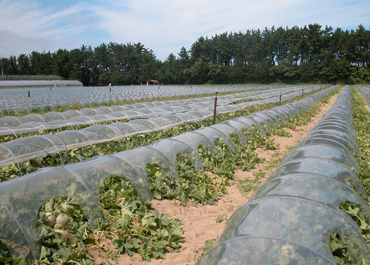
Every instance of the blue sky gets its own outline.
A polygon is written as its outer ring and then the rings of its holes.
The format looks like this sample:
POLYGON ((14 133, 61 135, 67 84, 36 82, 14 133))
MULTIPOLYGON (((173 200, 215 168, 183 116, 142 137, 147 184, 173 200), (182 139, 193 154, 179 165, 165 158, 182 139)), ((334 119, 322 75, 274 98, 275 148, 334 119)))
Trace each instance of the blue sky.
POLYGON ((119 43, 134 43, 141 42, 145 47, 153 50, 159 60, 165 60, 171 52, 177 55, 183 45, 187 50, 201 36, 210 36, 225 32, 244 32, 248 29, 261 29, 281 26, 285 27, 302 26, 312 23, 317 23, 323 26, 329 25, 335 28, 339 27, 343 29, 356 29, 359 24, 370 30, 370 0, 231 0, 93 0, 89 1, 55 0, 0 0, 0 57, 7 57, 11 55, 28 54, 32 51, 54 51, 60 48, 68 50, 81 47, 81 45, 90 45, 94 48, 102 43, 114 42, 119 43))

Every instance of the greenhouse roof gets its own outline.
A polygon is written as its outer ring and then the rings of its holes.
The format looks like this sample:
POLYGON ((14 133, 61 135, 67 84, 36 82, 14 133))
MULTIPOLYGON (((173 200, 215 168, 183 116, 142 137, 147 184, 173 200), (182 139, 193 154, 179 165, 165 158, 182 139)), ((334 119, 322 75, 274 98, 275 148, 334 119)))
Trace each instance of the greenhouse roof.
POLYGON ((61 87, 70 86, 83 86, 83 85, 80 81, 72 80, 15 80, 8 80, 4 81, 0 81, 0 88, 31 87, 37 87, 50 86, 48 87, 55 86, 63 86, 61 87))

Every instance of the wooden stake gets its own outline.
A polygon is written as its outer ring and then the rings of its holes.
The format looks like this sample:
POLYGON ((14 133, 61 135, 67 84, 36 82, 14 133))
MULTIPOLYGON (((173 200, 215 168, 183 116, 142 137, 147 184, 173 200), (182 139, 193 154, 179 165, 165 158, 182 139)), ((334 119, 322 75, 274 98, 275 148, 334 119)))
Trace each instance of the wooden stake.
POLYGON ((280 107, 281 105, 281 101, 282 95, 280 91, 279 105, 280 107))
POLYGON ((216 118, 216 114, 217 100, 217 96, 218 92, 216 92, 215 100, 214 107, 213 123, 214 125, 215 123, 216 118))

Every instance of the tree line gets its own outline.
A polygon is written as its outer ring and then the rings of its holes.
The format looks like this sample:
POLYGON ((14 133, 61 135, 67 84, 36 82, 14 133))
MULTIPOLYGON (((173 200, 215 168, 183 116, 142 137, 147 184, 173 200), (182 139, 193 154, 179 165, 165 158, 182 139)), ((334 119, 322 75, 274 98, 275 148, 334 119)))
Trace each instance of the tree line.
POLYGON ((41 52, 34 51, 27 55, 23 54, 6 58, 0 58, 0 67, 4 75, 58 75, 66 79, 76 79, 89 86, 113 84, 114 85, 127 85, 144 83, 150 79, 156 79, 165 84, 198 84, 273 83, 277 82, 288 83, 313 82, 318 83, 370 83, 370 31, 360 25, 354 30, 344 30, 327 26, 323 27, 318 24, 309 24, 308 26, 287 28, 280 27, 261 30, 248 30, 244 33, 240 32, 227 32, 209 37, 199 37, 188 50, 183 46, 176 56, 172 52, 164 62, 157 59, 153 51, 140 43, 119 44, 115 43, 103 44, 94 48, 83 45, 78 49, 69 50, 61 49, 54 52, 41 52))

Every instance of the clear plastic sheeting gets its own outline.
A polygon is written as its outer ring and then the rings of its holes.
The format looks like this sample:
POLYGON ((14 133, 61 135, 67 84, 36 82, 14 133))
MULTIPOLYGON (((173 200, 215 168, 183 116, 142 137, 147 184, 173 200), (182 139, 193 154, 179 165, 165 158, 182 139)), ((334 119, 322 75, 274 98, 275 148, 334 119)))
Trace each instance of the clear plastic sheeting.
POLYGON ((287 121, 287 116, 280 110, 267 110, 269 111, 265 111, 265 112, 273 117, 277 124, 278 123, 283 122, 283 123, 287 121))
MULTIPOLYGON (((137 190, 139 195, 142 199, 147 201, 151 199, 149 193, 147 186, 148 180, 146 173, 142 171, 138 171, 136 165, 131 163, 132 159, 124 159, 129 156, 125 153, 118 156, 113 155, 97 157, 92 159, 68 166, 67 169, 82 180, 86 188, 89 189, 96 201, 98 198, 99 186, 106 177, 111 176, 116 176, 124 178, 130 181, 137 190)), ((139 151, 132 155, 139 155, 143 153, 139 151)))
POLYGON ((209 152, 214 153, 218 153, 218 150, 215 145, 210 139, 203 135, 195 132, 189 132, 170 138, 171 139, 185 143, 191 147, 193 151, 194 150, 198 151, 198 149, 200 145, 206 148, 209 152))
POLYGON ((331 259, 334 260, 330 249, 328 245, 329 242, 328 233, 336 232, 340 235, 341 239, 351 244, 350 254, 353 258, 355 264, 363 259, 359 253, 370 254, 366 243, 362 238, 360 230, 356 223, 350 218, 346 218, 343 212, 340 213, 324 205, 313 201, 291 197, 278 196, 280 197, 269 197, 251 201, 241 207, 229 218, 228 223, 223 233, 219 238, 216 244, 224 243, 227 240, 241 236, 260 236, 280 238, 294 242, 314 250, 331 259))
POLYGON ((370 211, 367 205, 361 197, 352 189, 346 185, 334 179, 322 176, 322 175, 307 173, 298 173, 296 174, 292 174, 276 177, 271 176, 266 183, 260 186, 255 192, 253 199, 275 196, 288 196, 302 198, 319 202, 326 205, 339 212, 340 213, 339 204, 344 201, 348 201, 362 206, 361 211, 370 217, 370 211))
MULTIPOLYGON (((342 150, 346 153, 349 151, 345 144, 342 143, 338 141, 338 139, 333 140, 335 139, 326 138, 319 136, 314 137, 310 136, 312 137, 306 137, 299 142, 296 146, 296 148, 307 145, 314 144, 319 144, 332 146, 342 150)), ((358 155, 359 155, 359 153, 355 153, 358 155)), ((350 151, 354 151, 356 150, 352 150, 350 151)))
POLYGON ((248 133, 252 134, 253 132, 253 127, 245 123, 235 120, 228 120, 230 121, 225 121, 220 124, 226 124, 232 127, 233 127, 239 131, 242 132, 245 130, 249 132, 248 133))
POLYGON ((246 145, 247 145, 247 142, 244 135, 243 135, 241 130, 239 130, 232 126, 226 123, 219 123, 221 124, 216 124, 210 127, 211 128, 215 129, 228 136, 229 139, 232 134, 233 134, 237 135, 242 142, 246 145))
MULTIPOLYGON (((45 129, 52 129, 78 125, 89 125, 109 121, 113 122, 118 120, 156 117, 162 115, 177 113, 188 111, 198 111, 206 109, 209 110, 204 114, 208 117, 214 104, 214 97, 204 97, 200 103, 198 98, 191 102, 188 100, 183 100, 167 101, 164 103, 153 102, 135 103, 132 105, 128 105, 104 107, 99 107, 95 109, 87 108, 80 110, 70 110, 62 112, 49 112, 45 114, 30 114, 20 117, 8 116, 0 118, 0 135, 14 134, 18 134, 30 132, 36 132, 40 130, 39 126, 33 127, 31 122, 40 122, 45 129), (56 119, 60 122, 53 123, 56 119)), ((218 103, 218 113, 226 113, 235 111, 249 105, 277 102, 279 93, 285 93, 283 101, 296 96, 298 92, 294 92, 299 88, 284 88, 265 91, 246 92, 238 94, 219 96, 218 103), (252 99, 256 97, 256 93, 258 93, 257 101, 249 102, 244 102, 233 105, 228 105, 240 101, 244 101, 247 99, 252 99)))
POLYGON ((280 162, 283 164, 292 160, 300 158, 314 157, 319 158, 325 158, 330 159, 346 166, 352 171, 358 173, 359 167, 357 164, 356 158, 350 153, 348 149, 341 149, 329 145, 321 144, 311 144, 309 145, 307 144, 304 146, 296 148, 280 162))
POLYGON ((261 112, 256 113, 256 116, 260 117, 265 120, 269 122, 269 123, 274 125, 275 124, 280 125, 280 120, 272 115, 265 111, 261 111, 261 112))
MULTIPOLYGON (((246 85, 234 86, 227 85, 223 86, 202 86, 198 87, 182 86, 166 86, 165 89, 158 90, 157 88, 153 89, 153 86, 140 86, 101 88, 78 87, 70 88, 60 87, 51 89, 41 88, 34 88, 30 90, 16 89, 2 89, 2 97, 0 100, 0 116, 7 115, 18 114, 19 112, 28 113, 34 110, 47 111, 56 106, 66 106, 99 104, 103 104, 119 102, 127 100, 141 100, 145 98, 156 98, 195 95, 214 94, 215 92, 224 93, 236 92, 244 90, 255 90, 257 91, 245 92, 220 97, 220 106, 229 101, 237 101, 244 97, 249 97, 252 99, 257 99, 271 97, 269 94, 275 95, 289 91, 297 91, 302 89, 308 92, 323 87, 316 85, 312 87, 289 87, 282 88, 278 86, 258 86, 246 85), (269 93, 263 93, 263 90, 269 90, 269 93)), ((190 104, 196 102, 200 104, 204 104, 207 98, 181 100, 172 101, 135 103, 135 106, 127 107, 127 105, 119 106, 104 107, 99 110, 95 109, 95 113, 91 112, 84 115, 91 115, 108 111, 119 111, 133 109, 152 107, 159 107, 163 105, 176 104, 190 104)), ((212 98, 208 97, 209 101, 212 98)))
POLYGON ((167 158, 171 163, 174 169, 175 168, 176 158, 178 154, 183 154, 192 162, 195 169, 199 171, 202 167, 203 168, 197 149, 192 149, 189 145, 184 142, 178 141, 180 140, 171 139, 165 140, 161 140, 157 141, 149 147, 157 150, 166 155, 167 158))
POLYGON ((303 139, 301 141, 297 146, 301 144, 301 142, 310 140, 315 139, 323 139, 323 141, 328 140, 327 142, 329 142, 329 140, 336 142, 345 146, 345 147, 349 147, 349 149, 357 154, 359 154, 357 142, 355 143, 352 141, 350 141, 345 138, 340 136, 340 135, 331 134, 327 134, 324 132, 321 131, 317 132, 313 132, 309 135, 308 135, 303 139))
POLYGON ((230 150, 234 151, 235 150, 233 145, 231 141, 229 136, 225 135, 225 134, 218 130, 213 127, 205 127, 197 130, 193 131, 193 133, 200 134, 206 137, 207 138, 213 143, 218 139, 222 139, 227 144, 230 149, 230 150))
MULTIPOLYGON (((266 182, 257 188, 253 197, 249 202, 241 207, 231 216, 223 233, 216 242, 214 248, 209 251, 199 260, 197 264, 245 264, 246 259, 251 264, 336 264, 329 245, 331 234, 336 233, 342 241, 349 246, 347 250, 352 264, 365 261, 370 262, 370 251, 361 234, 361 230, 354 220, 340 208, 343 202, 359 205, 361 213, 369 217, 370 209, 360 195, 365 193, 364 189, 356 174, 359 168, 355 158, 351 152, 359 153, 355 139, 355 131, 352 125, 352 115, 350 99, 350 90, 348 86, 343 89, 332 107, 299 144, 282 160, 280 165, 269 177, 266 182)), ((293 111, 303 101, 292 106, 293 111)), ((267 117, 256 114, 265 120, 270 121, 267 117)))
POLYGON ((259 237, 243 236, 226 241, 218 245, 206 253, 195 265, 227 265, 231 264, 236 265, 242 265, 246 264, 250 265, 273 264, 294 264, 298 265, 315 264, 320 265, 337 264, 320 253, 314 250, 293 242, 279 238, 267 237, 259 237))
MULTIPOLYGON (((144 120, 140 119, 134 120, 127 123, 115 123, 108 125, 97 125, 76 131, 65 131, 52 135, 44 135, 28 137, 8 142, 0 145, 3 149, 8 150, 0 154, 0 166, 5 166, 11 164, 17 163, 48 154, 94 144, 107 142, 130 136, 139 133, 146 133, 165 129, 189 121, 200 120, 212 115, 211 109, 206 116, 204 111, 182 113, 144 120)), ((242 141, 246 143, 241 131, 232 126, 226 126, 226 124, 221 124, 195 132, 202 134, 213 142, 215 139, 220 138, 226 142, 232 151, 233 147, 228 139, 232 133, 237 134, 242 141)), ((261 118, 262 116, 269 117, 271 125, 279 125, 278 118, 272 119, 269 114, 262 112, 260 116, 258 113, 253 114, 248 117, 241 117, 234 119, 234 123, 237 122, 245 124, 246 128, 255 126, 258 129, 262 136, 266 135, 264 130, 260 123, 267 123, 265 119, 261 118)), ((285 105, 270 111, 271 113, 274 111, 279 114, 279 111, 286 110, 285 105)), ((296 104, 303 109, 305 108, 299 105, 303 103, 296 104)))
POLYGON ((257 122, 254 118, 250 117, 239 117, 234 119, 236 121, 241 122, 253 128, 253 127, 257 128, 258 132, 264 137, 266 137, 266 133, 264 129, 261 124, 257 122))
MULTIPOLYGON (((213 109, 210 108, 196 111, 190 111, 183 113, 167 114, 163 116, 144 119, 137 119, 124 123, 117 122, 107 125, 95 125, 79 130, 67 130, 54 134, 49 134, 26 137, 0 144, 0 146, 11 151, 12 156, 7 152, 0 155, 0 167, 29 160, 30 159, 53 153, 105 142, 121 139, 139 133, 147 133, 167 129, 186 122, 199 121, 207 118, 213 116, 213 109)), ((273 110, 258 112, 247 117, 241 117, 234 120, 243 123, 247 126, 254 126, 258 129, 262 136, 266 135, 261 123, 267 124, 269 129, 274 125, 280 125, 279 117, 283 117, 284 114, 277 115, 287 110, 284 105, 273 110)), ((212 141, 218 138, 222 138, 228 145, 232 151, 233 147, 228 139, 230 134, 237 134, 242 141, 246 142, 241 132, 233 127, 225 124, 221 124, 196 132, 203 134, 212 141)), ((79 120, 85 124, 96 123, 92 118, 102 116, 98 119, 108 121, 107 115, 99 114, 91 116, 81 116, 70 119, 69 125, 73 128, 75 122, 79 120)), ((53 120, 48 127, 43 127, 43 129, 50 129, 50 126, 58 127, 57 122, 60 120, 53 120)), ((243 109, 248 102, 234 105, 237 109, 243 109)), ((142 104, 136 103, 132 105, 136 107, 142 107, 146 105, 142 104)), ((98 108, 101 112, 108 111, 108 108, 98 108)), ((295 108, 305 108, 297 103, 295 108)), ((41 123, 37 123, 39 129, 41 123)), ((308 98, 306 102, 311 101, 308 98)), ((255 105, 259 102, 253 102, 255 105)), ((27 124, 23 124, 22 128, 27 124)))
MULTIPOLYGON (((252 126, 261 126, 251 117, 245 117, 189 132, 167 139, 157 141, 150 145, 110 155, 96 157, 79 163, 50 168, 44 168, 28 175, 0 183, 0 206, 1 222, 5 221, 1 226, 5 242, 12 252, 13 257, 25 257, 26 253, 31 253, 25 258, 38 259, 40 250, 36 225, 39 208, 48 200, 60 196, 66 196, 74 198, 79 202, 84 213, 92 227, 95 227, 101 215, 98 205, 100 185, 104 179, 110 176, 116 176, 129 180, 133 184, 142 200, 151 200, 148 188, 149 181, 146 172, 147 164, 153 163, 159 166, 164 174, 174 177, 178 177, 175 165, 177 154, 185 154, 199 170, 202 166, 198 152, 199 146, 203 146, 212 152, 217 152, 215 141, 222 138, 232 149, 233 144, 229 136, 236 134, 245 142, 244 135, 240 132, 245 128, 251 130, 252 126)), ((328 210, 327 216, 336 221, 331 227, 337 228, 357 244, 359 249, 363 249, 362 242, 354 241, 358 233, 351 223, 342 215, 336 215, 328 210)), ((301 245, 302 240, 297 243, 292 242, 294 256, 310 257, 314 260, 325 260, 324 254, 316 256, 310 252, 324 253, 322 244, 313 241, 307 246, 301 245)), ((105 126, 100 126, 98 135, 113 138, 115 133, 133 133, 137 127, 148 127, 137 122, 116 125, 115 129, 105 126)), ((291 105, 296 109, 296 113, 308 108, 336 88, 332 87, 291 105)), ((80 135, 75 131, 58 138, 65 143, 77 144, 85 138, 92 139, 92 131, 86 131, 80 135)), ((281 208, 281 212, 291 204, 299 199, 283 198, 279 207, 275 206, 274 209, 281 208), (287 207, 280 207, 284 202, 287 207)), ((298 210, 303 210, 303 204, 315 204, 310 201, 304 201, 298 210)), ((269 238, 276 245, 285 240, 277 241, 273 238, 269 238)), ((5 154, 11 155, 10 150, 2 147, 5 154)), ((152 122, 150 126, 154 126, 151 130, 155 129, 159 123, 152 122)), ((314 212, 318 208, 314 207, 304 215, 314 212)), ((266 231, 266 235, 273 235, 278 234, 266 231)), ((48 150, 56 147, 48 144, 48 150)), ((279 224, 283 225, 285 220, 281 219, 279 224)), ((284 109, 284 107, 278 107, 273 110, 284 109)), ((282 243, 281 250, 286 249, 282 243)), ((47 143, 44 138, 40 142, 47 143)), ((321 206, 324 208, 333 209, 326 206, 321 206)), ((280 235, 279 238, 288 238, 280 235)), ((269 200, 269 197, 262 200, 269 200)), ((294 217, 293 213, 289 216, 294 217)))
MULTIPOLYGON (((10 210, 10 205, 5 205, 0 202, 0 213, 2 220, 2 226, 0 226, 0 232, 2 236, 2 240, 8 248, 11 254, 14 259, 22 258, 29 259, 34 259, 34 258, 38 252, 36 254, 24 230, 20 226, 20 225, 10 210)), ((35 247, 37 252, 37 245, 35 247)))
POLYGON ((272 123, 268 121, 270 120, 265 117, 263 117, 257 114, 251 114, 253 115, 252 117, 257 123, 261 125, 265 125, 267 131, 271 131, 271 125, 272 123))
POLYGON ((366 88, 364 86, 356 85, 356 87, 357 89, 365 100, 368 106, 370 107, 370 89, 367 85, 366 88))
POLYGON ((350 133, 348 132, 344 132, 335 128, 329 128, 331 129, 325 128, 314 128, 316 129, 314 133, 313 131, 313 135, 321 134, 328 135, 336 136, 345 140, 351 143, 351 145, 358 149, 358 146, 354 136, 350 133))
MULTIPOLYGON (((40 248, 38 240, 38 232, 36 226, 36 221, 38 218, 38 213, 41 206, 48 200, 60 196, 68 196, 72 197, 78 201, 84 214, 92 225, 101 217, 100 211, 97 205, 97 202, 79 179, 69 171, 62 168, 45 168, 35 173, 3 183, 1 187, 0 200, 8 213, 7 217, 9 221, 5 223, 7 232, 1 234, 10 250, 12 251, 13 257, 18 258, 20 254, 17 249, 22 249, 22 253, 30 251, 35 259, 39 254, 40 248), (8 232, 19 230, 15 235, 8 232), (15 240, 14 235, 18 236, 20 240, 15 240)), ((5 229, 3 225, 1 229, 5 229)))

